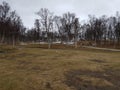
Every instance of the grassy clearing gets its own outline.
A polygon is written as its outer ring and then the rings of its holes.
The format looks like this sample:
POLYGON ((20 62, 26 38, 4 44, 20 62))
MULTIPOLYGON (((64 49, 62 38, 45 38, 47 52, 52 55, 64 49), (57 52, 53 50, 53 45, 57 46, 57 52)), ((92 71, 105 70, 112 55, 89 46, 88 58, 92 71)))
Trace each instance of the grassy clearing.
POLYGON ((80 48, 76 50, 71 46, 69 46, 71 47, 58 45, 52 46, 53 49, 46 49, 48 45, 30 45, 28 46, 19 46, 18 48, 14 49, 7 47, 5 47, 9 49, 5 49, 2 47, 1 51, 5 52, 7 53, 0 53, 0 90, 81 90, 79 89, 86 90, 103 90, 101 89, 110 90, 119 90, 120 88, 120 59, 120 52, 113 52, 103 51, 88 49, 80 48), (57 46, 59 46, 59 49, 56 49, 57 46))

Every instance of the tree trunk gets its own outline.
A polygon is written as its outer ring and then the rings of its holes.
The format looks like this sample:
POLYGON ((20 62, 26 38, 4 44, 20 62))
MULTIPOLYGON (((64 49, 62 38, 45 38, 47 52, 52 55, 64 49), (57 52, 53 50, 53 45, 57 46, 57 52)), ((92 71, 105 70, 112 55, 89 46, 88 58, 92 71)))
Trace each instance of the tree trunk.
POLYGON ((4 31, 1 39, 1 45, 4 41, 5 37, 5 34, 4 31))
POLYGON ((75 43, 75 48, 79 47, 77 45, 77 40, 75 43))
POLYGON ((48 43, 48 49, 52 48, 51 47, 51 40, 49 38, 48 43))
POLYGON ((75 36, 74 45, 75 43, 75 48, 77 48, 77 36, 75 36))
POLYGON ((15 47, 15 36, 14 35, 12 36, 13 42, 13 47, 15 47))

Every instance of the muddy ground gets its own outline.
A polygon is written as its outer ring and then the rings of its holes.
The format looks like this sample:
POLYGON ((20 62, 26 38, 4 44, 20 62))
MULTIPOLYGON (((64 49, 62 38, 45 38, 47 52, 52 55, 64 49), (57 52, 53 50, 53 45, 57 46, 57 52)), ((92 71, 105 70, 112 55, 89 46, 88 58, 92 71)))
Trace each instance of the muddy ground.
POLYGON ((76 70, 72 70, 65 74, 66 78, 66 79, 65 83, 70 87, 75 89, 76 90, 120 90, 120 74, 119 70, 114 71, 110 70, 100 71, 90 71, 76 70), (83 76, 88 77, 87 80, 82 78, 83 76), (93 79, 90 78, 97 78, 97 82, 96 80, 95 82, 96 79, 91 80, 93 79), (103 85, 99 85, 101 84, 103 83, 103 85))

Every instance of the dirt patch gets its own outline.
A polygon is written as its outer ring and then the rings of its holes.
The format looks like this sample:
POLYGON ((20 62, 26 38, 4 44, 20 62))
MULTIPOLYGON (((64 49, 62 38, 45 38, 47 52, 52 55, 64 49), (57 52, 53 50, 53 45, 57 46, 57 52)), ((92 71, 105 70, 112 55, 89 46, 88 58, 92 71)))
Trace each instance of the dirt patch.
POLYGON ((37 55, 25 53, 21 53, 14 56, 17 57, 22 57, 33 56, 33 57, 37 55))
POLYGON ((120 76, 119 71, 114 71, 116 72, 108 70, 104 71, 106 72, 93 71, 95 72, 91 71, 85 71, 79 70, 75 70, 73 71, 69 71, 66 75, 65 73, 66 79, 65 83, 70 87, 73 87, 77 90, 120 90, 120 76))
POLYGON ((6 53, 4 51, 0 51, 0 55, 2 53, 6 53))
POLYGON ((21 53, 19 54, 14 54, 10 56, 6 57, 4 57, 8 60, 15 60, 19 58, 20 58, 24 57, 22 58, 28 57, 39 57, 39 55, 33 54, 21 53))
POLYGON ((35 66, 30 69, 33 70, 37 71, 38 69, 38 71, 42 69, 41 68, 40 66, 35 66))
POLYGON ((16 68, 20 70, 25 70, 29 68, 29 65, 33 62, 27 61, 19 60, 21 61, 18 61, 16 68))
POLYGON ((24 65, 22 64, 27 65, 33 63, 29 61, 19 60, 18 63, 20 65, 24 65))
POLYGON ((90 61, 98 63, 106 63, 106 61, 97 59, 91 59, 90 61))

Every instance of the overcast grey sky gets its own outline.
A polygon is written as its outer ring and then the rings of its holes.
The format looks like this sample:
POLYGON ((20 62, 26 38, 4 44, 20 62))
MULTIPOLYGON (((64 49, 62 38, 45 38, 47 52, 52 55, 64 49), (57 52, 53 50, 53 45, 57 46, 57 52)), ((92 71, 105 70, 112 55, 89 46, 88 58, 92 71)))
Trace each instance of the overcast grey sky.
MULTIPOLYGON (((35 12, 39 11, 40 8, 48 8, 52 13, 53 11, 55 15, 62 15, 64 13, 69 11, 76 14, 80 19, 78 20, 84 20, 84 19, 86 20, 88 16, 88 14, 90 14, 98 16, 104 15, 104 14, 108 16, 113 15, 114 15, 116 11, 120 11, 120 0, 4 0, 4 1, 8 2, 13 10, 16 10, 19 15, 20 15, 25 26, 30 28, 33 27, 35 18, 38 18, 36 14, 35 16, 35 12)), ((0 0, 0 4, 3 1, 3 0, 0 0)))

